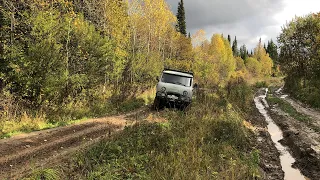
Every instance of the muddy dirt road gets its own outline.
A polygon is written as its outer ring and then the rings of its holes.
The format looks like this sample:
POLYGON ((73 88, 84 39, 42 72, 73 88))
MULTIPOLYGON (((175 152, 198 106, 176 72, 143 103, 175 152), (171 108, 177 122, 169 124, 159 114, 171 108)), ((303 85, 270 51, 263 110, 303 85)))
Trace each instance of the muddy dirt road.
POLYGON ((82 123, 72 125, 53 129, 26 134, 19 135, 12 138, 0 140, 0 179, 19 179, 32 171, 33 168, 46 167, 59 162, 59 161, 78 150, 97 142, 103 138, 105 138, 122 129, 127 125, 130 125, 134 123, 137 116, 143 114, 148 111, 146 107, 145 109, 141 109, 132 113, 118 116, 100 118, 88 120, 82 123))
POLYGON ((276 104, 273 104, 269 109, 270 116, 283 132, 283 138, 280 142, 284 145, 288 147, 290 152, 295 159, 293 166, 298 168, 301 170, 302 174, 311 179, 315 179, 316 180, 320 179, 320 132, 317 130, 320 129, 320 112, 317 111, 311 108, 307 108, 300 103, 283 94, 281 89, 271 93, 273 94, 271 95, 279 97, 290 104, 298 112, 309 117, 311 119, 307 121, 300 121, 296 119, 282 109, 276 104))

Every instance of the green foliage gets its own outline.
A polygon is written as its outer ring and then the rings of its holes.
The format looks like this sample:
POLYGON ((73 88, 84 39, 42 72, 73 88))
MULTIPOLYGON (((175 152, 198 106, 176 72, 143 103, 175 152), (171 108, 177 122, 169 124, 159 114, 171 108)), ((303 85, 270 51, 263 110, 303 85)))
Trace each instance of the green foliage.
POLYGON ((237 41, 236 36, 235 35, 235 38, 233 42, 232 47, 233 56, 236 57, 240 55, 239 52, 237 41))
POLYGON ((228 41, 231 46, 231 37, 228 33, 228 41))
POLYGON ((120 112, 128 112, 139 108, 145 105, 145 100, 141 99, 139 99, 133 98, 135 99, 131 99, 124 102, 119 105, 118 110, 120 112))
POLYGON ((269 87, 269 86, 266 81, 258 81, 257 83, 256 81, 255 87, 258 88, 265 88, 269 87))
POLYGON ((185 13, 184 4, 183 0, 181 0, 178 4, 177 18, 178 22, 177 27, 178 32, 179 32, 185 36, 185 37, 187 36, 186 27, 185 13))
POLYGON ((242 45, 240 48, 240 57, 244 60, 246 60, 248 58, 247 49, 245 45, 242 45))
POLYGON ((319 77, 320 73, 319 52, 320 42, 319 44, 320 24, 320 19, 319 14, 311 14, 304 17, 297 17, 287 24, 283 29, 278 39, 280 48, 280 54, 279 61, 282 70, 286 73, 285 86, 287 91, 300 100, 316 107, 319 107, 320 101, 317 94, 320 88, 319 77))
POLYGON ((276 64, 278 64, 278 59, 279 57, 278 52, 278 48, 276 44, 274 43, 272 39, 269 41, 268 42, 267 48, 266 50, 270 57, 274 62, 276 64))
POLYGON ((25 178, 25 180, 37 180, 41 179, 48 180, 56 180, 60 179, 59 174, 60 173, 53 169, 40 169, 42 170, 37 170, 33 172, 31 177, 29 178, 25 178))
POLYGON ((227 97, 230 102, 236 107, 240 109, 241 113, 242 112, 248 113, 252 108, 252 104, 253 92, 251 88, 242 78, 238 77, 237 79, 231 79, 228 84, 227 89, 228 92, 227 97))
MULTIPOLYGON (((155 80, 163 68, 167 57, 173 61, 183 60, 181 64, 186 65, 191 69, 191 63, 193 59, 192 46, 190 39, 181 36, 175 30, 173 26, 176 20, 165 1, 150 2, 146 0, 142 1, 95 1, 83 3, 76 1, 61 1, 55 0, 50 3, 33 1, 22 2, 16 1, 0 4, 0 19, 1 23, 0 32, 0 87, 1 95, 4 94, 2 90, 9 92, 10 96, 3 96, 5 101, 10 100, 12 104, 17 104, 16 109, 8 108, 10 112, 1 115, 1 121, 9 120, 18 122, 24 112, 33 117, 34 114, 46 114, 47 121, 55 123, 59 121, 63 124, 72 119, 110 114, 118 110, 124 111, 134 108, 137 104, 121 106, 121 104, 137 96, 142 92, 154 86, 155 80)), ((7 108, 8 104, 1 105, 7 108)))

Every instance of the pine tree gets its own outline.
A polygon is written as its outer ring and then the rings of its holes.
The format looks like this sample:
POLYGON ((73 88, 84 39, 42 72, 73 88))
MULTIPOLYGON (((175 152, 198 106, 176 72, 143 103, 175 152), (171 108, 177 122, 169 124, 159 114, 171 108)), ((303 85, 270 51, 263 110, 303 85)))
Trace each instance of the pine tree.
POLYGON ((272 41, 268 41, 267 49, 266 50, 269 55, 272 59, 273 61, 277 63, 278 57, 277 45, 274 43, 272 39, 270 40, 272 41))
POLYGON ((187 36, 186 28, 185 13, 184 4, 183 0, 182 0, 178 3, 178 7, 177 18, 178 22, 177 27, 177 31, 186 36, 187 36))
POLYGON ((232 36, 228 35, 228 39, 230 46, 231 44, 231 37, 232 36))
POLYGON ((239 50, 238 49, 236 35, 235 38, 233 42, 232 49, 234 57, 240 56, 239 55, 239 50))

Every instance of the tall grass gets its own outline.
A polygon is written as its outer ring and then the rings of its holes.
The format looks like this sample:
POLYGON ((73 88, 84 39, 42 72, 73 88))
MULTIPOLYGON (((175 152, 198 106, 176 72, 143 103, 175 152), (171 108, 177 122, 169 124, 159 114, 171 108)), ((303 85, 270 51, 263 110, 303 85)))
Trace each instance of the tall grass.
POLYGON ((128 127, 110 140, 104 141, 77 155, 71 167, 65 173, 65 178, 79 179, 254 179, 259 176, 258 168, 259 158, 258 152, 250 147, 249 139, 250 133, 243 124, 243 119, 226 100, 213 94, 204 94, 199 96, 188 112, 172 111, 165 111, 160 114, 167 119, 168 123, 150 123, 142 122, 130 127, 128 127))
POLYGON ((22 99, 16 99, 12 95, 5 97, 1 97, 4 100, 0 102, 0 139, 3 138, 10 137, 15 134, 31 132, 75 123, 88 118, 105 116, 131 111, 145 105, 145 100, 141 98, 134 98, 119 102, 114 102, 110 99, 106 100, 102 97, 98 98, 91 102, 86 100, 77 99, 71 100, 67 103, 63 103, 59 107, 47 104, 43 105, 43 107, 32 108, 25 104, 28 104, 22 99))

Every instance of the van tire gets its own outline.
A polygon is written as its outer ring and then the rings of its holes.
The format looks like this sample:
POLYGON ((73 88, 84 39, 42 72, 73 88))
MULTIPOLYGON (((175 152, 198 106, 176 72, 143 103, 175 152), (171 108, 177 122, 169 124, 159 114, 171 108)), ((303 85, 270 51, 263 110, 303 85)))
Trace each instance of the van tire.
POLYGON ((163 103, 161 101, 158 97, 155 97, 153 105, 154 110, 158 110, 156 111, 163 109, 164 107, 163 103))

